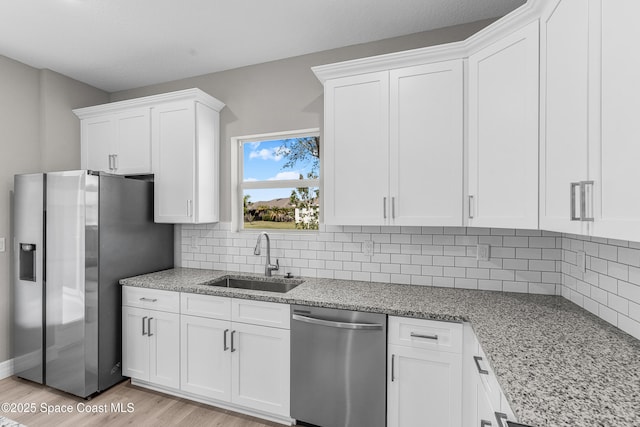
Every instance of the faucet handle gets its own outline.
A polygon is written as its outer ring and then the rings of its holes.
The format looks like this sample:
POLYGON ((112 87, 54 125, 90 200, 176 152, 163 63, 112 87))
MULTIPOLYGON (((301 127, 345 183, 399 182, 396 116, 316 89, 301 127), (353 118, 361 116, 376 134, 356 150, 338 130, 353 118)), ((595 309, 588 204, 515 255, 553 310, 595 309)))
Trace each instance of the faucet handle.
POLYGON ((276 259, 276 263, 274 267, 273 266, 273 270, 277 270, 275 271, 279 270, 279 259, 276 259))

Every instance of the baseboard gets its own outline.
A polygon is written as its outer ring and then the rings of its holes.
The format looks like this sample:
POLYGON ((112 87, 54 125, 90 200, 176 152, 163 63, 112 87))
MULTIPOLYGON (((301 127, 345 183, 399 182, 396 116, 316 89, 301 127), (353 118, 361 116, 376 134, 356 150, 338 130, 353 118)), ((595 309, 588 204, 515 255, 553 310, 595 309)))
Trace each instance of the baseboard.
POLYGON ((0 380, 3 379, 7 378, 13 375, 13 358, 8 360, 0 363, 0 380))
POLYGON ((166 387, 140 380, 131 379, 132 385, 146 388, 174 396, 213 406, 219 408, 262 419, 287 426, 293 426, 295 421, 289 417, 277 415, 251 409, 233 404, 212 399, 185 392, 175 389, 166 387))

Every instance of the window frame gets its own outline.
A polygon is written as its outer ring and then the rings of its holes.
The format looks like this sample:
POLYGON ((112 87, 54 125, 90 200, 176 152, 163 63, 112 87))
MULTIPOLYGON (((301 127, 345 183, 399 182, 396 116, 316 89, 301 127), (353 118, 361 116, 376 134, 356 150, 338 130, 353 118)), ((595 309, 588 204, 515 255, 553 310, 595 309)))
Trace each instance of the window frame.
MULTIPOLYGON (((260 181, 244 181, 244 144, 259 141, 281 140, 305 137, 315 137, 320 138, 320 128, 309 128, 307 129, 293 130, 243 136, 231 137, 231 204, 232 230, 238 232, 254 232, 268 229, 257 229, 245 230, 244 225, 244 213, 241 207, 243 200, 244 190, 251 189, 290 188, 320 188, 320 207, 322 199, 322 160, 319 158, 319 178, 313 179, 264 180, 260 181)), ((278 229, 273 231, 288 233, 311 233, 318 230, 301 230, 297 229, 287 230, 278 229)))

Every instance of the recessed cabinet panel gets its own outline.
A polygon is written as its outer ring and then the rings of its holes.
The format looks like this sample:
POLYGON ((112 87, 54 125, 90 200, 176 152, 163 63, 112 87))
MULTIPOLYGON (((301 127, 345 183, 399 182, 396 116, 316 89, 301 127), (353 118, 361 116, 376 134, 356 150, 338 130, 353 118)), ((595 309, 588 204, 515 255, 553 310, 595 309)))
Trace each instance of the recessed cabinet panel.
POLYGON ((398 69, 390 71, 390 167, 391 213, 392 223, 396 225, 445 225, 458 226, 462 225, 463 177, 463 83, 462 60, 455 60, 421 66, 398 69))
POLYGON ((329 224, 354 225, 378 225, 385 222, 389 205, 389 166, 388 121, 389 103, 388 72, 380 72, 332 80, 325 83, 325 124, 323 165, 324 181, 324 223, 329 224))
POLYGON ((235 350, 232 356, 232 402, 271 413, 289 416, 290 364, 290 331, 279 329, 239 323, 234 323, 233 327, 236 332, 235 350))
MULTIPOLYGON (((637 116, 640 109, 640 86, 637 81, 640 70, 640 57, 636 54, 637 42, 640 38, 640 27, 635 19, 640 13, 640 2, 631 0, 609 1, 602 0, 600 10, 596 9, 594 13, 601 13, 601 52, 597 51, 597 43, 593 50, 594 55, 601 54, 601 135, 599 142, 596 133, 591 154, 599 162, 591 164, 592 176, 595 183, 595 220, 593 224, 593 235, 611 238, 640 241, 640 199, 637 195, 637 188, 640 181, 640 169, 637 164, 640 157, 640 121, 637 116)), ((595 93, 594 101, 598 99, 595 93)))
POLYGON ((180 341, 180 328, 179 315, 174 313, 159 312, 149 311, 148 333, 150 341, 149 381, 161 385, 169 387, 178 388, 180 384, 180 364, 179 360, 180 353, 178 344, 180 341))
POLYGON ((193 171, 195 164, 195 118, 194 103, 189 101, 167 104, 154 108, 152 113, 153 127, 153 160, 156 192, 155 197, 155 218, 156 222, 180 223, 185 222, 192 222, 194 207, 195 177, 193 171))
POLYGON ((146 318, 148 318, 148 311, 143 309, 131 307, 123 307, 122 310, 122 333, 123 375, 129 377, 148 381, 149 377, 149 344, 146 335, 142 335, 146 330, 146 318))
POLYGON ((200 395, 220 400, 229 401, 231 397, 231 365, 229 336, 231 328, 231 322, 192 316, 182 315, 181 320, 181 390, 200 395))
POLYGON ((88 170, 112 172, 112 160, 111 156, 113 152, 113 143, 116 137, 116 132, 115 123, 113 115, 108 115, 82 120, 81 125, 81 167, 88 170))
POLYGON ((149 107, 144 109, 136 110, 125 113, 117 114, 115 117, 117 136, 115 141, 117 148, 114 153, 115 157, 112 162, 115 169, 116 173, 123 175, 132 174, 148 174, 152 172, 151 163, 151 132, 150 111, 149 107))
MULTIPOLYGON (((540 151, 541 156, 540 179, 540 228, 553 231, 576 233, 586 232, 586 227, 582 221, 571 221, 570 217, 579 215, 579 206, 577 202, 571 207, 571 184, 588 180, 588 164, 589 122, 588 114, 589 20, 589 2, 584 0, 562 0, 550 3, 541 20, 541 126, 540 151)), ((573 198, 578 194, 576 189, 573 198)))
POLYGON ((425 420, 429 419, 429 425, 447 427, 457 427, 461 425, 461 386, 462 378, 460 354, 430 351, 401 346, 389 345, 390 370, 392 377, 388 383, 388 396, 389 400, 388 415, 388 427, 399 427, 424 425, 425 420))
POLYGON ((538 22, 536 21, 470 56, 469 63, 469 225, 483 227, 538 228, 538 22))

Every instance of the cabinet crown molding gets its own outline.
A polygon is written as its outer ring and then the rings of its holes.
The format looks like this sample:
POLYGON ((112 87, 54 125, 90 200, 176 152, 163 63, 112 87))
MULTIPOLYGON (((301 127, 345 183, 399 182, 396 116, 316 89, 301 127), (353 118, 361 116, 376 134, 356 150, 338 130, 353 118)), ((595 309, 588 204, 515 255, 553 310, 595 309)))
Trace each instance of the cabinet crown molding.
POLYGON ((380 55, 330 64, 316 66, 311 68, 318 79, 324 84, 326 80, 372 72, 385 71, 390 69, 420 65, 454 59, 466 58, 477 51, 493 43, 511 32, 539 19, 543 5, 552 0, 528 0, 525 4, 491 24, 465 40, 461 41, 380 55))
POLYGON ((224 108, 225 104, 212 96, 197 88, 188 89, 149 96, 88 107, 75 109, 73 111, 79 119, 85 119, 98 115, 102 115, 106 113, 117 112, 124 109, 142 107, 150 107, 161 103, 188 100, 192 100, 203 104, 213 109, 218 112, 224 108))

